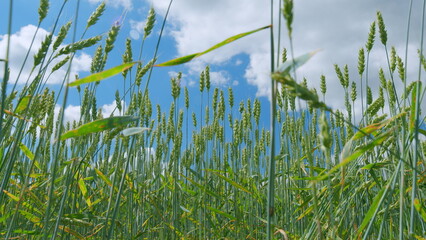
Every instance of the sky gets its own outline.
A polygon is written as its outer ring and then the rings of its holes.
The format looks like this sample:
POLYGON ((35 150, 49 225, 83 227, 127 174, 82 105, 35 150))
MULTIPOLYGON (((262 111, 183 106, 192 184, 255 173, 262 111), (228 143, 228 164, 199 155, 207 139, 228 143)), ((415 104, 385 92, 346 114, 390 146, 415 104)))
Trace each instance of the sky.
MULTIPOLYGON (((328 85, 326 103, 333 108, 343 108, 343 90, 335 73, 333 63, 342 67, 347 63, 350 69, 350 78, 359 84, 360 79, 357 72, 358 50, 365 45, 370 25, 376 18, 376 12, 381 11, 386 24, 388 35, 388 46, 395 46, 399 55, 404 58, 405 50, 409 1, 385 0, 326 0, 321 1, 307 0, 294 2, 294 15, 293 34, 294 56, 298 56, 318 49, 322 50, 297 71, 297 78, 307 78, 309 87, 318 87, 321 74, 326 76, 328 85)), ((259 97, 262 102, 263 109, 267 109, 270 86, 270 48, 269 31, 265 30, 246 37, 194 60, 183 66, 154 68, 150 88, 150 93, 153 103, 168 106, 172 100, 170 93, 170 77, 176 76, 180 70, 183 74, 182 85, 189 87, 191 93, 197 94, 199 75, 206 65, 210 65, 212 84, 224 90, 232 86, 237 97, 236 103, 243 99, 259 97)), ((162 62, 181 56, 202 51, 231 36, 259 28, 270 24, 270 1, 258 0, 173 0, 158 53, 158 62, 162 62)), ((146 40, 141 61, 146 62, 152 58, 169 0, 109 0, 107 4, 107 10, 96 26, 88 31, 86 36, 105 34, 114 23, 119 21, 122 27, 107 67, 112 67, 121 63, 121 56, 124 52, 125 38, 131 38, 135 52, 139 51, 147 14, 151 6, 157 13, 156 24, 153 34, 146 40)), ((11 79, 16 79, 37 24, 38 19, 37 10, 39 1, 15 0, 11 56, 11 79)), ((417 79, 418 63, 416 50, 420 47, 421 9, 420 1, 414 1, 408 46, 408 81, 417 79)), ((106 115, 114 109, 115 90, 123 91, 123 80, 118 77, 102 81, 97 97, 99 106, 106 115)), ((377 38, 371 54, 369 75, 373 91, 379 85, 378 76, 379 67, 386 69, 386 57, 384 49, 377 38)), ((35 53, 46 35, 50 32, 62 1, 51 1, 49 16, 42 24, 31 50, 31 56, 35 53)), ((88 76, 94 47, 78 53, 73 64, 72 75, 88 76)), ((79 15, 79 36, 84 28, 86 20, 102 0, 81 0, 79 15)), ((274 17, 275 48, 280 39, 280 48, 286 47, 290 55, 289 41, 284 22, 281 27, 281 39, 277 38, 279 31, 279 12, 275 10, 274 17)), ((75 119, 79 112, 79 98, 75 89, 71 89, 71 96, 66 109, 66 117, 70 120, 75 119)), ((59 25, 74 19, 76 0, 71 0, 60 18, 59 25)), ((48 81, 48 86, 58 90, 65 70, 61 69, 51 76, 48 81)), ((0 58, 4 57, 6 42, 6 27, 3 23, 0 27, 0 58)), ((7 3, 1 3, 0 12, 0 22, 7 22, 7 3)), ((22 84, 29 80, 30 67, 26 67, 17 83, 22 84)), ((277 10, 279 1, 274 1, 277 10)), ((66 38, 67 43, 71 43, 71 38, 66 38)), ((356 107, 357 115, 362 110, 356 107)), ((0 66, 0 77, 4 68, 0 66)), ((194 101, 194 107, 197 107, 198 102, 194 101)))

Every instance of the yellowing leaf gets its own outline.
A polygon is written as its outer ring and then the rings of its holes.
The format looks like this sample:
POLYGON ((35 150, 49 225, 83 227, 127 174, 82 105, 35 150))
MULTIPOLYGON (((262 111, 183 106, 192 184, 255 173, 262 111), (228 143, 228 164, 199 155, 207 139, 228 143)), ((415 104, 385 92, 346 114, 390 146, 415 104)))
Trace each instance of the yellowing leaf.
POLYGON ((426 223, 426 210, 422 205, 419 199, 415 198, 417 199, 414 199, 414 204, 415 208, 422 218, 424 222, 425 221, 426 223))
MULTIPOLYGON (((21 142, 19 146, 21 150, 31 161, 34 161, 34 155, 28 147, 22 143, 21 142)), ((34 164, 38 169, 41 169, 39 162, 36 161, 34 164)))
POLYGON ((30 150, 29 148, 22 143, 20 143, 19 146, 22 151, 30 160, 34 160, 34 155, 30 150))
POLYGON ((88 191, 83 179, 81 177, 78 181, 78 185, 81 192, 82 192, 84 199, 85 197, 86 203, 88 206, 89 207, 93 206, 92 205, 91 201, 87 194, 88 192, 88 191))
POLYGON ((112 182, 99 170, 96 168, 95 167, 95 171, 100 178, 109 186, 112 186, 112 182))
POLYGON ((19 197, 16 196, 9 192, 5 190, 2 191, 7 195, 13 200, 17 202, 20 200, 19 197))
MULTIPOLYGON (((25 117, 19 116, 19 115, 12 112, 8 110, 4 109, 4 113, 5 113, 16 118, 23 120, 27 122, 31 122, 33 121, 23 118, 25 117)), ((40 128, 44 128, 42 129, 46 128, 45 126, 41 125, 36 125, 40 127, 40 128)))

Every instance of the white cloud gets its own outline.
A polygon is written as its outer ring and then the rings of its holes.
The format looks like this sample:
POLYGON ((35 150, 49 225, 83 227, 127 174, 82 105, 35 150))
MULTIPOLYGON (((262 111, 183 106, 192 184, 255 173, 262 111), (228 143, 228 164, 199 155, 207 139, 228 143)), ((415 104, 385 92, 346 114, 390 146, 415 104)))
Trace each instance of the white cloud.
MULTIPOLYGON (((65 108, 64 117, 64 122, 80 121, 81 111, 81 107, 80 105, 74 106, 76 105, 69 105, 65 108)), ((119 116, 121 115, 116 107, 116 102, 114 101, 110 104, 105 104, 97 108, 100 108, 102 112, 102 116, 105 118, 110 117, 113 112, 113 116, 119 116)), ((55 113, 55 119, 57 119, 61 106, 57 104, 54 111, 55 113)), ((122 101, 122 106, 124 106, 124 101, 122 101)))
MULTIPOLYGON (((112 5, 114 7, 122 7, 126 9, 127 10, 131 10, 133 8, 132 1, 133 0, 106 0, 106 3, 112 5)), ((94 4, 99 3, 105 0, 87 0, 90 2, 88 3, 94 4)))
POLYGON ((230 81, 230 77, 228 72, 221 70, 223 71, 214 72, 210 72, 210 77, 212 85, 217 86, 228 86, 230 81))
MULTIPOLYGON (((64 122, 68 122, 79 121, 80 119, 81 114, 81 110, 80 106, 69 105, 65 108, 64 115, 64 122)), ((56 106, 55 104, 54 114, 55 112, 55 118, 56 120, 58 116, 61 108, 61 106, 57 104, 56 106)))
MULTIPOLYGON (((36 32, 37 27, 31 24, 23 27, 18 31, 11 35, 10 55, 10 62, 9 66, 10 70, 10 78, 9 83, 15 83, 17 79, 26 55, 31 44, 31 40, 36 32)), ((33 57, 38 51, 42 44, 42 42, 49 33, 49 32, 42 28, 41 27, 38 31, 26 63, 18 80, 18 84, 25 84, 27 80, 31 81, 34 77, 39 68, 35 69, 30 77, 32 67, 34 63, 34 59, 33 57)), ((90 71, 91 57, 85 53, 81 53, 74 57, 70 76, 73 76, 81 71, 90 71)), ((53 73, 47 80, 48 85, 62 83, 66 74, 67 63, 63 67, 53 73)), ((0 35, 0 58, 5 58, 5 56, 7 45, 7 35, 0 35)), ((53 60, 50 64, 47 72, 49 72, 53 66, 63 59, 63 58, 53 60)), ((4 73, 4 68, 0 66, 0 76, 2 77, 4 73)), ((50 52, 48 52, 49 57, 50 52)))
POLYGON ((130 35, 134 40, 138 40, 143 33, 144 32, 145 22, 147 21, 141 21, 129 20, 130 25, 131 29, 130 31, 130 35))
MULTIPOLYGON (((317 49, 324 49, 297 71, 298 81, 306 76, 310 87, 319 87, 319 80, 322 73, 327 77, 328 89, 327 102, 334 107, 343 107, 343 90, 335 74, 333 64, 349 65, 351 80, 357 82, 359 88, 359 78, 357 72, 358 50, 366 44, 370 23, 376 19, 376 11, 381 10, 388 30, 388 46, 396 45, 400 56, 404 56, 405 35, 408 9, 408 3, 395 1, 388 2, 378 1, 373 2, 366 0, 355 1, 325 0, 323 1, 295 1, 293 30, 294 52, 295 57, 317 49)), ((204 50, 211 46, 233 35, 255 29, 270 24, 270 5, 264 1, 228 0, 188 0, 174 2, 169 16, 167 33, 174 38, 179 57, 204 50)), ((232 57, 242 53, 248 55, 249 59, 245 72, 245 77, 248 83, 258 88, 257 96, 267 96, 270 92, 270 54, 269 31, 265 30, 246 37, 203 56, 187 65, 189 75, 195 76, 208 64, 226 64, 232 57)), ((412 23, 409 50, 409 76, 414 76, 412 68, 416 61, 416 51, 419 46, 420 11, 416 11, 412 17, 412 23)), ((370 61, 370 85, 377 86, 377 73, 379 65, 386 69, 384 50, 377 35, 370 61)), ((164 14, 168 6, 169 0, 148 0, 160 14, 164 14)), ((281 47, 286 47, 289 51, 289 43, 284 23, 282 31, 281 47)), ((275 36, 278 35, 277 23, 278 9, 276 5, 275 36)), ((421 9, 418 5, 413 9, 421 9)))
MULTIPOLYGON (((121 115, 117 107, 116 101, 114 101, 110 104, 105 104, 101 106, 102 114, 104 118, 110 117, 112 113, 113 116, 119 116, 121 115)), ((121 104, 124 108, 125 104, 124 101, 121 101, 121 104)))

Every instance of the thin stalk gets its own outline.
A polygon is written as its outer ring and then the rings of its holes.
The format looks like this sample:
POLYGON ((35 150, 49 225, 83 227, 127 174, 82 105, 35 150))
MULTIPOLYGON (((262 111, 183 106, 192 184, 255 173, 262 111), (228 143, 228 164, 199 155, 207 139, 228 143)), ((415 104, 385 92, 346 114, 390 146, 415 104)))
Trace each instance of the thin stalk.
MULTIPOLYGON (((52 207, 53 201, 54 189, 54 185, 56 178, 58 164, 59 158, 61 141, 57 140, 54 148, 53 159, 53 163, 52 161, 53 166, 51 170, 51 178, 49 191, 48 196, 48 201, 44 218, 43 230, 44 232, 43 239, 47 239, 49 231, 48 230, 48 225, 51 213, 50 212, 52 207)), ((66 85, 63 98, 63 105, 62 110, 59 115, 59 121, 57 133, 57 139, 59 139, 64 129, 63 128, 64 117, 66 104, 68 99, 68 93, 69 89, 68 85, 69 81, 69 75, 71 71, 72 62, 71 60, 68 66, 67 72, 64 78, 66 79, 66 85)), ((74 43, 75 41, 77 30, 78 16, 80 4, 80 0, 77 0, 76 6, 73 36, 72 42, 74 43)), ((57 230, 59 226, 57 222, 51 239, 55 239, 55 235, 57 234, 57 230)), ((63 209, 61 208, 58 213, 58 218, 60 220, 63 209)))
MULTIPOLYGON (((173 0, 170 0, 161 28, 159 37, 155 48, 154 55, 154 60, 157 56, 157 55, 159 47, 162 37, 164 29, 167 19, 173 0)), ((151 67, 149 71, 147 80, 144 91, 143 98, 141 99, 145 99, 145 97, 148 92, 148 88, 152 73, 153 68, 151 67)))
POLYGON ((6 234, 5 239, 9 239, 10 236, 15 226, 15 221, 17 217, 19 212, 19 208, 22 204, 24 199, 24 195, 27 191, 29 184, 30 175, 32 172, 34 168, 35 163, 39 155, 41 147, 45 144, 42 137, 41 140, 36 150, 35 154, 35 158, 32 160, 29 168, 25 178, 24 183, 20 191, 19 201, 16 205, 14 213, 11 221, 10 221, 8 229, 6 234))
MULTIPOLYGON (((4 61, 5 63, 3 80, 1 90, 1 97, 0 118, 0 141, 2 141, 3 137, 3 128, 2 130, 3 122, 4 111, 5 109, 6 91, 9 78, 9 63, 10 45, 10 41, 12 29, 13 4, 13 0, 9 0, 9 13, 8 24, 7 37, 7 41, 5 57, 4 61)), ((1 173, 1 168, 0 171, 1 173)))
MULTIPOLYGON (((275 190, 275 128, 276 103, 275 86, 275 82, 271 77, 271 92, 270 115, 271 141, 270 152, 269 166, 268 183, 267 210, 266 208, 267 216, 267 238, 268 240, 272 239, 273 234, 272 230, 274 222, 273 220, 274 216, 275 208, 274 202, 275 190)), ((271 72, 274 72, 274 67, 275 63, 274 58, 274 47, 273 22, 273 0, 270 1, 271 17, 270 39, 271 67, 271 72)))
MULTIPOLYGON (((405 190, 405 166, 403 163, 401 167, 400 178, 400 191, 399 202, 400 206, 399 211, 399 240, 403 240, 404 236, 404 202, 405 198, 404 194, 405 190)), ((411 21, 411 16, 413 0, 410 0, 408 15, 407 29, 406 38, 405 52, 404 63, 405 68, 407 69, 408 57, 408 46, 410 29, 411 21)), ((407 159, 408 155, 407 152, 408 154, 407 144, 403 143, 402 150, 404 152, 404 156, 403 159, 407 159)), ((406 129, 404 126, 402 129, 402 139, 405 143, 406 135, 406 129)), ((406 83, 406 79, 407 71, 404 71, 404 79, 403 83, 404 85, 403 90, 407 89, 406 83)), ((406 107, 406 98, 404 98, 403 101, 403 109, 407 108, 406 107)))
MULTIPOLYGON (((107 239, 111 239, 114 229, 114 223, 118 213, 119 206, 121 195, 123 191, 123 188, 126 175, 128 170, 129 164, 131 159, 133 159, 133 155, 128 155, 124 171, 123 172, 120 183, 119 190, 117 195, 113 213, 111 220, 111 226, 108 232, 107 239)), ((133 145, 134 141, 132 141, 132 145, 131 145, 130 149, 133 149, 134 146, 133 145)))
MULTIPOLYGON (((417 174, 416 165, 418 161, 419 152, 420 148, 419 134, 420 124, 420 119, 421 101, 420 97, 421 89, 421 79, 422 65, 421 60, 419 60, 418 75, 418 80, 416 84, 416 96, 415 117, 414 140, 414 153, 412 164, 412 182, 411 201, 409 233, 412 236, 415 230, 416 220, 415 222, 416 211, 414 203, 416 197, 417 191, 417 174)), ((425 24, 426 6, 426 0, 423 1, 422 20, 421 30, 420 51, 420 56, 423 56, 424 31, 425 24)))

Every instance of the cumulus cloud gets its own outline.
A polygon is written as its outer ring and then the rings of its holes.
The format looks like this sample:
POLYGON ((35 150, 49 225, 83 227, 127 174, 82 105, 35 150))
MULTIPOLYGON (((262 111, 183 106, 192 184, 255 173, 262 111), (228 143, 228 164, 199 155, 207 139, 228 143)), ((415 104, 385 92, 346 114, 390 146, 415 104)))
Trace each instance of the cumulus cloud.
MULTIPOLYGON (((65 108, 64 115, 64 122, 69 122, 78 121, 80 120, 81 112, 81 107, 79 106, 69 105, 65 108)), ((61 109, 61 106, 57 104, 56 106, 55 104, 54 114, 55 112, 55 118, 56 120, 58 116, 61 109)))
MULTIPOLYGON (((18 80, 18 75, 24 62, 25 56, 29 49, 33 37, 36 32, 37 27, 30 24, 25 26, 24 26, 17 32, 11 35, 10 56, 9 61, 10 75, 10 79, 9 83, 15 83, 17 79, 18 84, 25 84, 28 80, 31 81, 35 76, 35 74, 40 68, 35 69, 33 73, 31 74, 32 67, 34 63, 33 57, 38 51, 42 44, 42 42, 49 33, 49 32, 42 28, 39 29, 35 38, 26 63, 25 64, 21 74, 18 80)), ((84 53, 80 53, 74 57, 71 72, 71 77, 82 71, 89 71, 91 62, 92 60, 90 56, 84 53)), ((53 73, 47 80, 47 84, 55 84, 62 83, 66 74, 66 69, 68 65, 67 64, 53 73)), ((5 56, 7 45, 7 35, 0 35, 0 58, 5 58, 5 56)), ((49 73, 53 66, 64 58, 60 58, 52 61, 48 70, 49 73)), ((4 68, 0 66, 0 77, 3 77, 4 72, 4 68)))
MULTIPOLYGON (((132 0, 107 0, 106 3, 109 4, 114 7, 123 7, 125 9, 129 10, 133 8, 132 0)), ((93 4, 101 2, 105 0, 87 0, 90 1, 88 2, 93 4)))
MULTIPOLYGON (((105 104, 101 106, 101 108, 102 114, 104 118, 110 117, 111 115, 115 116, 119 116, 121 115, 117 107, 116 101, 114 101, 110 104, 105 104)), ((121 101, 121 106, 125 106, 125 105, 124 101, 121 101)))
POLYGON ((223 70, 222 71, 212 72, 210 72, 210 76, 212 85, 215 86, 228 86, 230 83, 230 77, 228 72, 223 70))
MULTIPOLYGON (((78 121, 80 120, 81 112, 81 107, 80 105, 74 106, 76 105, 69 105, 65 108, 64 115, 64 122, 69 122, 78 121)), ((112 102, 112 103, 99 106, 98 108, 100 108, 102 112, 102 116, 105 118, 110 117, 111 115, 115 116, 119 116, 121 115, 117 108, 115 107, 117 106, 115 101, 112 102)), ((61 108, 61 106, 57 104, 55 107, 55 117, 56 119, 58 115, 61 108)), ((122 106, 126 106, 123 100, 122 102, 122 106)))
POLYGON ((145 22, 147 21, 141 21, 129 20, 130 26, 131 27, 130 34, 131 38, 135 40, 138 40, 143 32, 144 32, 145 22))
MULTIPOLYGON (((298 56, 317 49, 324 49, 297 71, 298 81, 306 76, 310 87, 319 87, 319 80, 322 73, 327 77, 328 91, 327 101, 333 107, 343 107, 343 91, 334 71, 333 64, 349 65, 351 80, 360 84, 357 72, 358 50, 366 44, 370 24, 376 19, 376 11, 381 10, 388 30, 389 46, 395 45, 399 55, 404 57, 405 47, 405 37, 408 7, 408 3, 396 1, 376 1, 372 2, 367 0, 353 1, 325 0, 323 1, 295 1, 294 6, 294 21, 293 28, 294 56, 298 56)), ((182 56, 204 50, 228 37, 270 24, 270 6, 265 1, 227 0, 187 0, 174 2, 169 17, 168 34, 175 39, 178 55, 182 56)), ((201 57, 194 63, 187 64, 188 74, 193 75, 203 69, 202 65, 211 64, 227 64, 231 58, 239 54, 246 54, 249 60, 245 70, 245 78, 248 83, 257 87, 257 96, 267 96, 270 92, 270 53, 269 32, 265 30, 246 37, 201 57)), ((420 11, 414 11, 412 18, 412 24, 409 46, 409 79, 413 79, 417 60, 416 52, 419 45, 420 11)), ((377 71, 380 66, 386 69, 387 64, 384 49, 376 35, 376 42, 370 60, 370 83, 373 87, 378 85, 377 71)), ((164 14, 168 6, 169 0, 148 0, 160 14, 164 14)), ((282 29, 281 47, 286 47, 289 51, 289 42, 284 24, 282 29)), ((274 22, 275 36, 278 36, 278 10, 274 22)), ((421 9, 420 5, 413 9, 421 9)))

